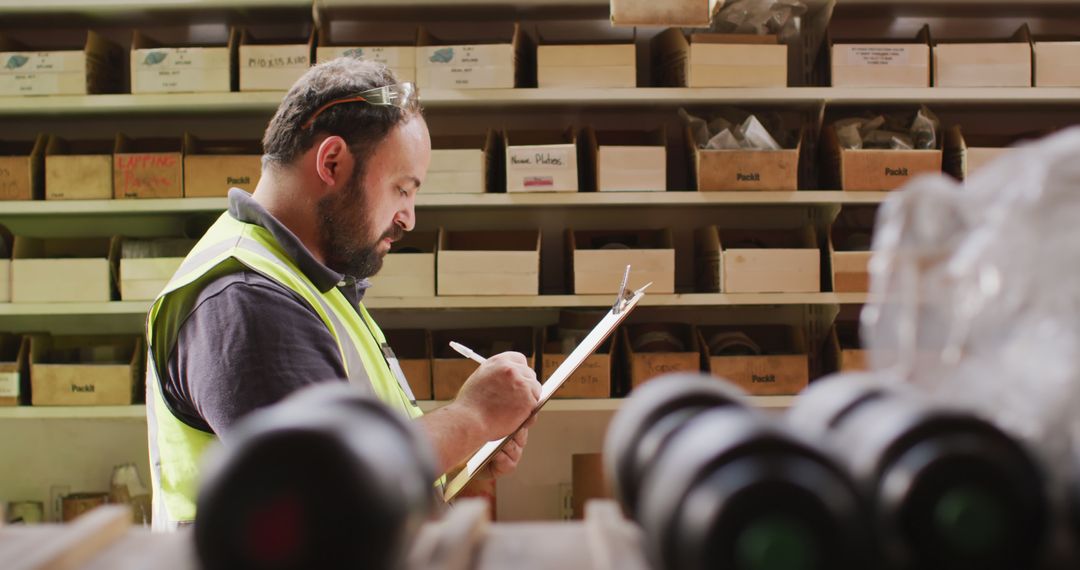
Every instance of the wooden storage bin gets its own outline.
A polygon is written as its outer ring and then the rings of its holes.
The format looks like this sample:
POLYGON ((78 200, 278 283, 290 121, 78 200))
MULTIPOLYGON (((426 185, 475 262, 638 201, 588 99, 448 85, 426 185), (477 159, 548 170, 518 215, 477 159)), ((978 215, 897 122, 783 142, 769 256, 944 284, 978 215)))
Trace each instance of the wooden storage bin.
POLYGON ((180 198, 183 194, 183 176, 182 141, 178 139, 130 139, 122 134, 117 134, 114 147, 113 164, 113 195, 114 199, 135 198, 180 198))
MULTIPOLYGON (((607 340, 577 368, 552 397, 558 399, 595 398, 606 398, 611 397, 614 336, 607 340)), ((561 366, 578 343, 574 342, 564 343, 559 340, 559 328, 554 326, 546 328, 543 336, 540 381, 545 382, 561 366)))
POLYGON ((381 22, 377 25, 355 22, 335 22, 318 28, 318 43, 316 49, 316 63, 321 63, 340 57, 351 57, 384 64, 391 69, 399 82, 416 82, 417 48, 417 29, 412 24, 402 29, 386 29, 386 23, 381 22), (347 29, 344 33, 339 33, 336 27, 339 23, 342 27, 354 23, 354 28, 347 29), (331 39, 331 27, 335 30, 331 39))
POLYGON ((798 191, 799 169, 799 159, 802 145, 803 131, 799 131, 795 148, 776 150, 744 150, 700 149, 689 127, 685 129, 687 145, 690 153, 693 186, 699 191, 798 191))
POLYGON ((809 381, 809 361, 805 336, 800 329, 787 326, 748 326, 702 327, 699 331, 701 344, 706 355, 710 373, 733 383, 752 395, 768 396, 777 395, 794 395, 806 387, 809 381), (721 354, 724 345, 737 354, 721 354), (751 347, 756 347, 760 350, 753 351, 751 347), (729 345, 739 346, 735 349, 729 345))
POLYGON ((6 333, 0 333, 0 406, 16 406, 26 402, 29 385, 28 365, 29 361, 29 339, 21 335, 6 333))
POLYGON ((541 235, 539 231, 454 231, 440 230, 437 260, 437 290, 439 296, 466 295, 538 295, 541 235))
POLYGON ((183 176, 184 180, 183 195, 188 198, 201 197, 226 197, 230 188, 239 188, 250 193, 254 191, 261 176, 262 161, 262 146, 258 141, 240 140, 202 140, 186 132, 184 138, 183 176))
POLYGON ((689 27, 707 27, 711 25, 711 19, 723 4, 723 0, 667 0, 660 2, 653 0, 610 0, 610 14, 612 25, 617 26, 666 26, 689 27))
POLYGON ((540 44, 537 49, 537 82, 539 88, 635 88, 637 78, 635 37, 598 39, 594 37, 576 36, 572 33, 558 34, 558 29, 552 28, 540 32, 540 44))
POLYGON ((169 282, 195 244, 195 240, 174 238, 142 239, 116 238, 119 242, 120 259, 119 264, 119 290, 121 300, 154 300, 169 282))
POLYGON ((46 135, 39 135, 32 141, 0 141, 0 200, 22 200, 41 199, 44 192, 44 155, 47 139, 46 135))
POLYGON ((437 232, 409 232, 399 241, 394 243, 388 255, 384 258, 382 269, 372 278, 372 286, 365 292, 365 298, 412 297, 430 298, 436 295, 436 249, 438 238, 437 232))
POLYGON ((1080 37, 1071 37, 1067 39, 1039 38, 1033 43, 1034 73, 1033 84, 1038 87, 1080 87, 1080 37))
POLYGON ((0 96, 37 95, 81 95, 101 93, 117 93, 121 90, 125 51, 117 44, 92 31, 88 31, 85 40, 81 45, 48 46, 22 44, 0 34, 0 81, 0 96))
POLYGON ((695 231, 699 286, 704 291, 718 291, 724 293, 801 293, 821 291, 820 268, 821 254, 814 228, 757 230, 729 229, 710 226, 695 231))
POLYGON ((420 27, 416 57, 416 83, 420 88, 441 89, 480 89, 526 87, 533 86, 533 64, 535 60, 535 46, 529 35, 522 32, 520 25, 515 23, 511 26, 484 25, 484 35, 450 36, 451 30, 437 30, 426 27, 420 27))
POLYGON ((129 405, 138 401, 141 388, 142 361, 144 349, 142 336, 64 336, 32 335, 30 342, 30 364, 32 404, 36 406, 84 406, 129 405))
POLYGON ((665 191, 667 187, 667 168, 666 135, 663 130, 647 131, 597 131, 587 126, 581 133, 584 150, 588 152, 587 158, 578 163, 583 172, 594 172, 596 190, 601 192, 630 191, 665 191))
POLYGON ((931 86, 931 56, 929 26, 924 26, 914 39, 833 39, 830 48, 831 86, 836 87, 862 87, 923 88, 931 86))
POLYGON ((268 34, 264 37, 259 31, 246 28, 239 33, 239 56, 238 60, 239 88, 240 92, 255 91, 287 91, 310 68, 315 34, 313 30, 289 35, 275 34, 268 34))
POLYGON ((829 332, 824 345, 824 358, 827 372, 858 372, 870 370, 868 351, 862 348, 858 332, 858 323, 853 321, 844 321, 838 319, 829 332))
POLYGON ((840 212, 837 219, 830 228, 828 245, 832 278, 832 291, 846 293, 869 292, 869 262, 872 254, 871 249, 876 212, 876 207, 859 208, 855 207, 845 207, 840 212))
POLYGON ((384 336, 397 357, 402 370, 414 395, 416 400, 433 400, 432 367, 432 349, 430 333, 424 330, 404 330, 390 330, 384 331, 384 336))
POLYGON ((946 132, 944 146, 943 170, 960 180, 965 180, 987 164, 996 160, 1011 150, 1010 146, 1018 142, 1019 137, 999 135, 975 135, 965 134, 959 126, 953 125, 946 132))
POLYGON ((667 229, 653 230, 603 230, 587 231, 566 229, 566 238, 571 291, 576 294, 614 294, 618 292, 626 266, 632 266, 628 288, 636 289, 651 282, 648 293, 667 294, 674 293, 675 269, 675 249, 671 231, 667 229), (612 244, 623 247, 609 248, 612 244))
POLYGON ((894 190, 906 184, 916 176, 926 173, 940 173, 942 169, 943 154, 941 149, 927 150, 853 149, 841 148, 834 126, 830 124, 823 131, 822 147, 825 160, 826 178, 843 190, 850 191, 885 191, 894 190))
POLYGON ((116 243, 107 238, 60 238, 44 239, 15 236, 14 241, 11 274, 11 301, 17 303, 79 302, 92 303, 109 302, 112 298, 112 281, 111 260, 117 258, 116 243))
POLYGON ((701 370, 701 351, 697 332, 695 326, 675 323, 651 323, 628 326, 621 328, 622 349, 627 362, 631 390, 656 377, 668 373, 685 371, 696 372, 701 370), (663 346, 671 343, 671 339, 675 339, 675 343, 670 346, 663 346))
POLYGON ((934 83, 935 87, 1030 87, 1032 83, 1032 55, 1031 36, 1025 23, 1010 39, 985 39, 937 40, 932 50, 933 56, 934 83))
POLYGON ((503 161, 501 150, 502 136, 489 129, 485 135, 432 136, 431 141, 432 147, 430 164, 423 188, 424 194, 478 194, 492 191, 491 186, 501 168, 503 161))
POLYGON ((190 44, 182 45, 166 45, 136 30, 134 34, 130 53, 131 93, 178 93, 229 92, 233 90, 236 73, 233 54, 237 48, 239 32, 233 27, 225 45, 190 44))
POLYGON ((50 136, 45 149, 44 168, 45 183, 44 194, 45 200, 111 199, 113 195, 113 159, 112 154, 114 141, 69 141, 56 136, 50 136))
POLYGON ((682 87, 786 87, 788 83, 788 45, 778 43, 776 36, 703 33, 694 33, 687 36, 681 29, 671 28, 652 39, 654 77, 660 77, 663 86, 682 87))
POLYGON ((526 356, 530 366, 535 367, 536 330, 526 327, 510 327, 504 328, 459 329, 453 330, 432 331, 433 358, 432 362, 434 399, 439 400, 452 400, 468 378, 480 366, 476 362, 461 356, 450 348, 448 342, 453 341, 460 342, 486 358, 502 352, 511 351, 519 352, 526 356))
POLYGON ((508 193, 527 192, 577 192, 579 188, 579 167, 576 135, 572 128, 562 132, 548 131, 517 132, 504 134, 504 144, 506 151, 506 189, 508 193))

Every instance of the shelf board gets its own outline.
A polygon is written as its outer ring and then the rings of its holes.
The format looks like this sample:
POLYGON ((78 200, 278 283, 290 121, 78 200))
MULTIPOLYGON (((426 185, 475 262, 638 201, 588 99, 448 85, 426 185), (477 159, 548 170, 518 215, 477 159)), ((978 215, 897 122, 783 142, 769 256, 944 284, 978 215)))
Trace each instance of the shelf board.
MULTIPOLYGON (((618 411, 625 398, 604 398, 602 399, 551 399, 544 406, 543 411, 558 412, 607 411, 618 411)), ((797 396, 750 396, 749 400, 756 406, 763 409, 783 409, 790 408, 797 396)), ((429 412, 445 405, 449 401, 419 401, 418 403, 422 410, 429 412)))
POLYGON ((146 418, 145 405, 138 404, 125 406, 28 406, 0 407, 0 419, 142 419, 146 418))
MULTIPOLYGON (((616 89, 580 88, 547 88, 452 90, 432 89, 422 90, 422 102, 427 109, 452 108, 627 106, 671 106, 702 104, 812 105, 821 103, 842 104, 938 104, 961 103, 994 104, 1054 104, 1073 103, 1080 98, 1080 88, 841 88, 819 87, 763 88, 687 88, 644 87, 616 89)), ((122 94, 0 97, 0 115, 24 117, 58 115, 111 115, 253 113, 272 114, 284 95, 283 91, 264 92, 168 94, 122 94)))

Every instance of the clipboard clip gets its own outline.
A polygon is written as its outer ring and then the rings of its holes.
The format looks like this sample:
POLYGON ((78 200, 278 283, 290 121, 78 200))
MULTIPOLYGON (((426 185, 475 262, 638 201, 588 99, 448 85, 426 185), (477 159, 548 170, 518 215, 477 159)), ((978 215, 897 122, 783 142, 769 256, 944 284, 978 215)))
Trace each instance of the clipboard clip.
POLYGON ((627 265, 614 303, 611 310, 612 314, 617 315, 621 314, 625 309, 627 303, 640 293, 652 285, 652 282, 646 284, 642 287, 633 291, 628 290, 629 277, 631 266, 627 265))

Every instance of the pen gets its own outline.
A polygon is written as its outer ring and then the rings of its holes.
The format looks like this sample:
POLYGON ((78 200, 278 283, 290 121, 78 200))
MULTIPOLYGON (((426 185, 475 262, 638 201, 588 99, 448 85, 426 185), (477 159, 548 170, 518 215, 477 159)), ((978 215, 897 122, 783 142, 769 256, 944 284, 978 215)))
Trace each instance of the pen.
POLYGON ((467 347, 454 341, 450 341, 449 346, 455 351, 461 355, 474 361, 482 365, 486 360, 475 352, 467 347))

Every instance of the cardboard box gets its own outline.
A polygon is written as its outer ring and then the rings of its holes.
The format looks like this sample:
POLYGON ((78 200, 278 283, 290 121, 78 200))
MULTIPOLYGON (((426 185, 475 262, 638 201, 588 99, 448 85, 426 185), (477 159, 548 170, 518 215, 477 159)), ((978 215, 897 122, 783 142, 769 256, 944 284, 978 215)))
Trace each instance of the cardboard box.
POLYGON ((1034 85, 1038 87, 1080 87, 1080 40, 1074 39, 1070 41, 1037 41, 1033 42, 1034 64, 1034 85))
POLYGON ((485 135, 435 136, 431 138, 432 147, 430 164, 423 188, 424 194, 478 194, 492 191, 490 183, 499 178, 496 173, 501 172, 502 161, 501 144, 503 138, 491 129, 485 135))
POLYGON ((595 185, 587 185, 599 191, 665 191, 667 187, 667 175, 666 136, 663 130, 648 131, 596 131, 589 126, 582 130, 583 146, 590 156, 579 163, 579 170, 594 173, 595 185))
POLYGON ((183 150, 184 177, 183 192, 184 197, 226 197, 230 188, 240 188, 250 193, 254 191, 261 176, 262 161, 261 163, 262 149, 260 141, 227 140, 203 140, 185 132, 183 150))
POLYGON ((628 326, 621 329, 621 338, 623 352, 626 356, 630 379, 631 389, 635 388, 657 376, 674 372, 687 371, 696 372, 701 370, 701 353, 698 335, 695 326, 684 324, 651 323, 628 326))
POLYGON ((299 35, 286 37, 256 38, 249 29, 243 29, 240 34, 238 69, 239 75, 239 88, 240 92, 253 91, 271 91, 278 90, 287 91, 310 68, 315 35, 313 31, 309 34, 305 34, 306 41, 299 35))
POLYGON ((115 259, 117 254, 109 238, 60 238, 44 239, 16 236, 14 240, 11 276, 11 300, 15 303, 78 302, 109 302, 112 298, 112 276, 110 259, 115 259))
POLYGON ((437 291, 439 296, 456 295, 539 295, 539 277, 541 234, 535 230, 513 231, 454 231, 440 230, 437 260, 437 291))
POLYGON ((681 29, 672 28, 656 36, 652 41, 654 77, 660 78, 662 85, 674 87, 786 87, 788 83, 788 45, 780 44, 775 36, 699 33, 692 34, 688 37, 681 29))
POLYGON ((30 342, 30 365, 32 406, 84 406, 129 405, 138 401, 137 394, 141 393, 142 358, 144 350, 142 336, 62 336, 32 335, 30 342))
POLYGON ((538 87, 543 88, 571 87, 576 88, 636 88, 636 49, 634 43, 553 44, 539 45, 537 59, 538 87))
POLYGON ((767 150, 738 150, 700 149, 689 127, 685 129, 687 145, 690 151, 692 183, 698 191, 798 191, 799 169, 799 156, 801 151, 803 131, 799 131, 795 138, 797 142, 794 148, 775 151, 767 150))
POLYGON ((1032 83, 1032 51, 1030 34, 1025 23, 1012 37, 1006 40, 976 40, 972 39, 937 41, 933 47, 934 85, 938 87, 1030 87, 1032 83))
POLYGON ((388 255, 384 257, 382 269, 372 278, 372 286, 365 294, 365 298, 410 297, 433 298, 436 294, 436 249, 438 238, 437 232, 409 232, 399 241, 394 243, 388 255))
MULTIPOLYGON (((611 387, 614 337, 608 339, 592 354, 588 356, 578 368, 555 393, 553 397, 559 399, 592 398, 607 398, 611 396, 611 387)), ((552 326, 545 330, 542 353, 540 379, 544 382, 564 363, 570 353, 580 342, 581 338, 574 335, 567 337, 565 341, 560 340, 560 328, 552 326)))
POLYGON ((871 249, 876 212, 876 207, 844 207, 830 229, 828 245, 832 275, 832 291, 837 292, 869 292, 869 262, 872 254, 871 249))
POLYGON ((34 141, 0 141, 0 200, 22 200, 41 199, 44 192, 44 151, 48 137, 39 134, 34 141))
POLYGON ((653 0, 611 0, 610 5, 611 24, 615 26, 665 26, 688 27, 707 27, 711 25, 711 20, 724 2, 716 0, 667 0, 660 2, 653 0))
POLYGON ((828 125, 823 131, 822 149, 825 157, 826 178, 846 191, 886 191, 898 189, 920 174, 941 172, 943 156, 940 149, 930 150, 845 149, 840 146, 833 124, 828 125))
POLYGON ((124 50, 118 45, 89 30, 82 46, 64 46, 60 49, 44 49, 40 46, 31 47, 0 36, 0 96, 35 95, 82 95, 96 93, 118 93, 122 86, 122 79, 124 50))
POLYGON ((384 332, 384 336, 397 357, 402 370, 412 390, 416 400, 433 400, 432 369, 432 350, 430 333, 423 330, 389 330, 384 332))
MULTIPOLYGON (((121 300, 154 300, 169 282, 195 244, 195 240, 175 238, 141 239, 128 239, 116 238, 119 242, 120 259, 119 264, 119 290, 121 300)), ((113 246, 114 251, 118 248, 113 246)))
POLYGON ((764 396, 797 394, 809 384, 809 360, 805 336, 801 330, 795 327, 772 325, 740 326, 706 327, 699 329, 700 341, 706 355, 710 373, 733 383, 752 395, 764 396))
POLYGON ((435 36, 428 28, 420 27, 416 54, 416 83, 420 88, 442 89, 513 88, 535 86, 532 79, 535 48, 531 38, 521 30, 520 25, 515 23, 510 29, 499 26, 484 26, 486 35, 482 37, 471 36, 467 39, 456 40, 435 36))
POLYGON ((452 340, 465 345, 484 357, 489 357, 507 351, 520 352, 527 357, 529 365, 535 367, 535 354, 536 334, 534 329, 523 327, 502 328, 462 329, 453 330, 432 331, 433 358, 432 362, 433 380, 433 392, 435 400, 452 400, 468 378, 480 366, 474 361, 464 358, 449 348, 448 343, 452 340))
POLYGON ((578 520, 584 518, 586 504, 589 500, 610 498, 612 495, 605 478, 603 457, 601 453, 572 454, 572 501, 573 519, 578 520))
POLYGON ((695 232, 699 273, 699 284, 703 291, 730 293, 794 293, 817 292, 821 291, 820 270, 821 255, 814 228, 759 230, 727 229, 710 226, 695 232))
POLYGON ((831 46, 831 86, 836 87, 929 87, 931 83, 930 62, 929 27, 925 25, 916 37, 908 40, 889 39, 861 40, 852 39, 834 40, 831 46))
POLYGON ((360 29, 344 29, 344 33, 336 31, 345 27, 343 22, 341 28, 334 26, 337 22, 318 27, 318 44, 316 48, 316 62, 320 63, 341 57, 354 57, 362 60, 373 61, 384 64, 392 70, 399 82, 416 82, 417 47, 417 31, 414 25, 403 29, 389 28, 383 21, 374 26, 358 23, 360 29), (336 30, 331 38, 331 29, 336 30))
POLYGON ((857 321, 837 320, 829 332, 824 347, 825 352, 824 357, 827 372, 855 372, 866 371, 870 369, 868 351, 862 348, 859 338, 857 321))
POLYGON ((135 30, 133 35, 132 48, 130 53, 131 93, 168 93, 229 92, 233 90, 236 76, 234 54, 237 47, 239 33, 236 28, 232 28, 226 45, 165 45, 135 30))
POLYGON ((576 231, 567 228, 566 236, 569 285, 573 294, 616 294, 621 286, 619 281, 627 265, 633 266, 628 287, 636 289, 651 282, 650 293, 667 294, 674 293, 675 269, 675 249, 671 231, 667 229, 653 230, 616 230, 576 231))
POLYGON ((29 339, 20 335, 1 333, 0 338, 0 406, 16 406, 27 402, 25 397, 28 393, 29 383, 28 365, 29 361, 29 339))
POLYGON ((12 299, 11 293, 12 285, 12 261, 10 258, 0 259, 0 303, 9 303, 12 299))
MULTIPOLYGON (((1011 150, 1011 146, 1023 140, 1024 136, 1010 136, 978 134, 974 135, 964 133, 959 125, 953 125, 946 130, 944 144, 943 170, 959 180, 965 180, 988 163, 992 162, 1011 150)), ((1023 135, 1032 135, 1037 133, 1028 132, 1023 135)))
POLYGON ((113 164, 113 195, 114 199, 133 198, 181 198, 183 193, 182 180, 183 163, 182 158, 182 142, 178 139, 130 139, 122 134, 117 134, 114 147, 113 164))
POLYGON ((518 132, 511 134, 505 134, 507 192, 577 192, 579 188, 579 177, 576 135, 571 128, 561 133, 550 131, 518 132))
POLYGON ((45 150, 44 166, 45 178, 45 200, 95 199, 100 200, 111 199, 113 195, 113 159, 112 154, 114 141, 71 141, 50 135, 45 150))

